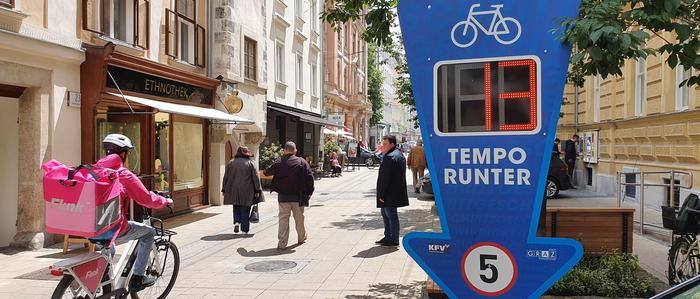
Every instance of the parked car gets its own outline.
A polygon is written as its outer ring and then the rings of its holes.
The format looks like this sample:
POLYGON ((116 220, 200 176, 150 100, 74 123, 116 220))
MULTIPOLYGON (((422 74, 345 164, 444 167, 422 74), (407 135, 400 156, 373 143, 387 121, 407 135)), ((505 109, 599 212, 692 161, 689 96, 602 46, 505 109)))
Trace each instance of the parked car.
POLYGON ((369 168, 373 168, 379 164, 380 164, 380 159, 377 155, 377 154, 369 150, 360 147, 358 163, 361 163, 365 165, 369 168))
MULTIPOLYGON (((572 187, 567 165, 559 158, 555 156, 552 156, 545 186, 545 197, 548 199, 555 198, 561 190, 566 190, 572 187)), ((432 195, 433 193, 430 173, 426 173, 422 180, 423 184, 423 191, 432 195)))
POLYGON ((568 173, 568 167, 565 162, 558 157, 554 155, 552 155, 551 161, 549 166, 547 180, 545 186, 545 197, 548 199, 554 198, 558 195, 561 190, 566 190, 572 187, 571 183, 571 179, 568 173))
POLYGON ((700 298, 700 275, 695 277, 675 286, 664 291, 658 294, 650 299, 660 299, 683 298, 700 298))

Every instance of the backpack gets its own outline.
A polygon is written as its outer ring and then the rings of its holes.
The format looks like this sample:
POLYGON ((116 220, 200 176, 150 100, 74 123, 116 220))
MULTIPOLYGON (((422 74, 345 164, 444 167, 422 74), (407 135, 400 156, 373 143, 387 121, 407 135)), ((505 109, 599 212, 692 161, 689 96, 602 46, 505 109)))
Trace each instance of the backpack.
POLYGON ((673 207, 663 206, 662 209, 662 216, 664 229, 665 228, 673 230, 674 234, 680 234, 694 233, 698 232, 699 228, 698 222, 700 221, 700 214, 696 211, 700 210, 700 198, 694 194, 689 194, 686 198, 683 204, 677 213, 673 207), (688 209, 697 210, 692 212, 688 209))
POLYGON ((97 236, 111 229, 120 224, 121 216, 120 184, 117 171, 92 165, 81 165, 74 168, 69 167, 55 160, 51 160, 41 165, 44 171, 43 182, 43 192, 45 207, 45 230, 49 233, 73 235, 88 238, 97 236))

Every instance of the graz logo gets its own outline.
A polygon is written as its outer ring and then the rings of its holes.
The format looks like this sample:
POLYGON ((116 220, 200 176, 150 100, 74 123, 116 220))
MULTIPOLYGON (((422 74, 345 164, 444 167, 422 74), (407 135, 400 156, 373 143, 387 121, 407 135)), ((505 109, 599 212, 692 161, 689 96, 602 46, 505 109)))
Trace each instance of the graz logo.
POLYGON ((84 279, 89 279, 93 277, 95 277, 99 274, 98 269, 94 269, 96 270, 86 272, 84 279))
POLYGON ((454 25, 451 31, 451 35, 452 41, 457 47, 464 48, 470 47, 476 41, 480 30, 487 35, 492 35, 501 45, 509 45, 515 43, 519 38, 521 34, 521 25, 517 19, 510 17, 503 17, 500 10, 505 6, 502 4, 491 5, 491 10, 474 11, 481 6, 478 4, 473 4, 470 8, 469 13, 466 20, 461 21, 454 25), (492 15, 490 24, 486 28, 476 16, 492 15))
POLYGON ((537 258, 541 260, 548 260, 552 261, 557 259, 557 253, 556 249, 550 249, 546 250, 528 250, 526 255, 530 258, 537 258))
POLYGON ((428 244, 428 250, 430 253, 434 253, 443 254, 448 252, 450 247, 450 244, 428 244))

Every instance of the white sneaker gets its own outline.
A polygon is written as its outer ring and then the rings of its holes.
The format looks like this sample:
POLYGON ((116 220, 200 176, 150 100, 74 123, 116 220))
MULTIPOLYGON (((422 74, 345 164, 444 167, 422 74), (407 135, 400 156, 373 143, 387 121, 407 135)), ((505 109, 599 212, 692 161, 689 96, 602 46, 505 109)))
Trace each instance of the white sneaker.
POLYGON ((234 233, 238 233, 239 232, 240 224, 238 223, 234 223, 234 233))

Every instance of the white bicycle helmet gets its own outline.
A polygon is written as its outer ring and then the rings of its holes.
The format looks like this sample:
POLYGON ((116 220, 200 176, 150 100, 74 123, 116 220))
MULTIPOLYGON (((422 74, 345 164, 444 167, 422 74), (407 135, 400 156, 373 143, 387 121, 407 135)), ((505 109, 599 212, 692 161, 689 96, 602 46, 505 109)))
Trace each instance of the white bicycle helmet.
POLYGON ((107 154, 119 153, 123 151, 127 151, 134 148, 134 147, 131 141, 127 136, 120 134, 108 134, 103 141, 103 146, 107 152, 107 154))

